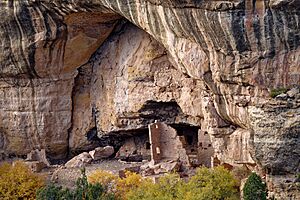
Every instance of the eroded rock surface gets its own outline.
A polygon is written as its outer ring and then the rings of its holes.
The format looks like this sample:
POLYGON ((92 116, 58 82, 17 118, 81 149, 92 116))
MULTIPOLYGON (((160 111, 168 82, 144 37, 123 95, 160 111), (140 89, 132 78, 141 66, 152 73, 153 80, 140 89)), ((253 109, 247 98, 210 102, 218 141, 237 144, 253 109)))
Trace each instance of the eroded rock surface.
POLYGON ((88 152, 84 152, 74 157, 65 164, 65 167, 70 168, 80 168, 84 167, 92 162, 93 158, 91 156, 88 152))
POLYGON ((98 160, 110 157, 111 156, 114 154, 114 148, 111 146, 106 146, 104 147, 100 147, 96 148, 93 150, 89 152, 89 153, 93 160, 98 160))
POLYGON ((207 133, 210 137, 215 159, 232 166, 241 165, 257 166, 262 172, 275 176, 281 174, 292 175, 299 172, 300 154, 298 150, 300 127, 299 117, 300 49, 300 30, 299 25, 300 1, 277 0, 265 1, 236 0, 232 1, 160 0, 116 0, 112 1, 98 0, 84 1, 74 0, 28 1, 1 1, 0 6, 0 78, 0 150, 8 154, 24 155, 34 149, 45 149, 52 158, 62 158, 70 151, 79 151, 91 149, 101 144, 103 135, 135 135, 137 130, 143 130, 147 125, 157 119, 168 124, 187 124, 199 127, 203 133, 207 133), (284 88, 287 92, 274 98, 269 97, 280 88, 284 88), (134 28, 127 20, 138 26, 134 28))

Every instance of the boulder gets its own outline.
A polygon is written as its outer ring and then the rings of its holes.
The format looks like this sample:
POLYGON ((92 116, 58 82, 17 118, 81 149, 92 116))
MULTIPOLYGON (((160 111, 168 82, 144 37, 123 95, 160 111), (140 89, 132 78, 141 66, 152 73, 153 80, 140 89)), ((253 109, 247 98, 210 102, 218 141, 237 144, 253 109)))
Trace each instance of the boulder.
POLYGON ((167 161, 169 162, 165 162, 161 163, 160 168, 163 170, 161 171, 170 172, 178 172, 180 169, 180 162, 176 161, 167 161))
POLYGON ((155 172, 153 168, 148 168, 144 169, 141 173, 142 176, 150 176, 155 175, 155 172))
POLYGON ((86 165, 91 163, 93 159, 92 158, 90 154, 86 152, 82 153, 77 156, 76 156, 70 160, 65 164, 65 167, 70 168, 78 168, 86 166, 86 165))
POLYGON ((106 146, 104 147, 99 147, 95 149, 94 150, 89 152, 89 154, 93 160, 99 160, 101 159, 110 157, 114 152, 114 148, 111 146, 106 146))
POLYGON ((26 161, 38 161, 43 163, 47 166, 50 166, 50 164, 46 156, 46 152, 45 149, 41 149, 41 150, 36 149, 34 150, 33 150, 29 153, 27 155, 26 161))
POLYGON ((179 161, 171 160, 169 161, 163 161, 159 163, 154 165, 152 162, 147 163, 141 166, 140 170, 142 175, 145 176, 157 175, 159 174, 171 172, 177 172, 179 171, 181 167, 181 163, 179 161))
POLYGON ((37 172, 37 173, 42 171, 43 169, 47 167, 47 166, 44 162, 38 161, 25 161, 27 162, 23 162, 31 169, 32 172, 37 172))
POLYGON ((288 96, 289 95, 282 93, 284 94, 280 94, 275 97, 277 101, 278 100, 287 100, 288 96))
POLYGON ((287 92, 288 97, 292 98, 296 96, 298 93, 299 95, 299 89, 297 88, 293 88, 287 92))

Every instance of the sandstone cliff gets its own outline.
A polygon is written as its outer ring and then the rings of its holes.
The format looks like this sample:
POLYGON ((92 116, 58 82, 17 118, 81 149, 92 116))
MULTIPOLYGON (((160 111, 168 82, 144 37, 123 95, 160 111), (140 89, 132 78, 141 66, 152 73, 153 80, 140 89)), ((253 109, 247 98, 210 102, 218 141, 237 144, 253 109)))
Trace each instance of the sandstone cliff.
POLYGON ((209 134, 214 150, 214 156, 222 162, 232 165, 243 165, 256 166, 273 179, 278 175, 292 176, 299 172, 300 154, 300 95, 299 91, 300 79, 300 26, 299 22, 300 10, 300 1, 276 0, 233 0, 229 1, 209 0, 91 0, 87 1, 77 0, 32 0, 16 1, 0 1, 0 70, 0 149, 7 154, 24 155, 32 149, 44 148, 52 158, 62 158, 69 152, 75 152, 98 146, 108 136, 133 135, 145 129, 147 125, 157 119, 172 124, 180 124, 196 127, 209 134), (283 88, 285 93, 272 98, 271 94, 283 88))

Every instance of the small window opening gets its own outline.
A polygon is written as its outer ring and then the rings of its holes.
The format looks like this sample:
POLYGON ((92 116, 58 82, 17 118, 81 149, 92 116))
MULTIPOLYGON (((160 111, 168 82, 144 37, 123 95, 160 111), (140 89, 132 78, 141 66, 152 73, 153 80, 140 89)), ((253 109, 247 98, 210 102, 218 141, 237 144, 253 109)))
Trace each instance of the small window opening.
POLYGON ((150 142, 146 142, 145 144, 145 148, 148 149, 150 149, 150 142))
POLYGON ((186 135, 186 140, 189 145, 192 145, 193 143, 193 136, 189 135, 186 135))

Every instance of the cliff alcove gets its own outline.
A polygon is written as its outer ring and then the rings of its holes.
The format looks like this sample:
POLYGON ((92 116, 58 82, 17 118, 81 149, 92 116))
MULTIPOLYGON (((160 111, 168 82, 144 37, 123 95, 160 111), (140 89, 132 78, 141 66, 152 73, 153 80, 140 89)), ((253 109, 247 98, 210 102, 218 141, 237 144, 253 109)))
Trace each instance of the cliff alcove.
POLYGON ((88 1, 70 0, 10 1, 0 3, 0 110, 0 154, 24 155, 34 149, 46 149, 47 155, 54 159, 65 158, 69 152, 81 152, 98 146, 111 134, 115 136, 130 131, 143 130, 157 118, 168 124, 186 124, 192 127, 198 127, 198 139, 193 139, 199 146, 203 137, 202 149, 209 152, 199 153, 207 165, 208 159, 212 157, 220 163, 235 166, 245 165, 265 175, 271 190, 283 198, 293 195, 295 191, 289 191, 275 182, 286 178, 291 179, 299 172, 300 154, 299 145, 300 103, 299 99, 300 67, 299 62, 300 28, 299 24, 300 8, 299 1, 278 0, 262 1, 239 0, 229 1, 205 0, 201 1, 187 0, 182 1, 172 0, 165 1, 149 0, 94 0, 88 1))

